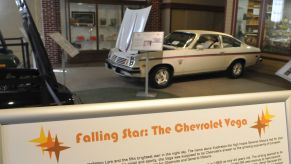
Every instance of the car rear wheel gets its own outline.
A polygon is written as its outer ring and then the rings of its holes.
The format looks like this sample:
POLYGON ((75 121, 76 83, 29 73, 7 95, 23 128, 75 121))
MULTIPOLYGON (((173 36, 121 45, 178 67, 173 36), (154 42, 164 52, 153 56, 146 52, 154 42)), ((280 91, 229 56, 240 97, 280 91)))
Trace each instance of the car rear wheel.
POLYGON ((238 78, 242 76, 244 72, 244 62, 242 61, 236 61, 232 63, 228 69, 229 76, 232 78, 238 78))
POLYGON ((172 72, 169 67, 164 66, 160 66, 155 68, 151 71, 149 76, 149 80, 151 87, 159 89, 165 88, 169 86, 171 82, 172 78, 172 72))

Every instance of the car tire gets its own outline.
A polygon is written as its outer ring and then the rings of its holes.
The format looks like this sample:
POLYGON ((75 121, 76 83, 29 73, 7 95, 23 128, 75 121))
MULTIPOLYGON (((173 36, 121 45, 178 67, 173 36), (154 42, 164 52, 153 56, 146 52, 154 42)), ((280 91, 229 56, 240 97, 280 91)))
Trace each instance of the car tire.
POLYGON ((243 61, 234 61, 229 67, 227 71, 231 79, 232 78, 236 79, 242 76, 244 72, 244 68, 245 64, 243 61))
POLYGON ((169 67, 165 66, 159 66, 150 71, 149 78, 149 83, 151 87, 158 89, 166 88, 170 85, 172 80, 172 76, 173 72, 172 71, 169 67))

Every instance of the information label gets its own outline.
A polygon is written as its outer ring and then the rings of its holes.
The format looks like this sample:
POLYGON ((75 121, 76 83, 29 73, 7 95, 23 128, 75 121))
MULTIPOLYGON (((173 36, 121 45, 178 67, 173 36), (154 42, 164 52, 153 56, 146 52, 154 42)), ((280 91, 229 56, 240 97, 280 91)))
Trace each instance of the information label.
POLYGON ((291 82, 291 61, 290 61, 285 65, 284 65, 281 69, 276 72, 276 76, 277 75, 291 82))
POLYGON ((50 37, 65 51, 70 57, 74 57, 79 54, 79 50, 77 49, 68 41, 59 33, 53 33, 49 35, 51 36, 50 37))
POLYGON ((133 34, 132 45, 132 50, 150 51, 161 51, 163 48, 163 44, 164 32, 137 32, 133 34))
POLYGON ((196 110, 173 112, 100 118, 76 120, 8 125, 2 126, 3 148, 4 164, 17 164, 21 163, 62 164, 191 164, 195 163, 202 164, 238 164, 243 163, 290 164, 289 157, 286 118, 285 111, 286 107, 284 102, 280 103, 261 104, 196 110))

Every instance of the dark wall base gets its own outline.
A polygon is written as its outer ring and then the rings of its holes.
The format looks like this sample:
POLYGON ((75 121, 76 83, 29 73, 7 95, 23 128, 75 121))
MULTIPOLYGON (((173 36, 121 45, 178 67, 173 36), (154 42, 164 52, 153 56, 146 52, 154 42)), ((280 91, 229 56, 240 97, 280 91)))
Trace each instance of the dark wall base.
POLYGON ((108 50, 104 51, 83 51, 79 54, 73 58, 69 58, 68 61, 69 64, 81 64, 86 63, 101 62, 105 62, 105 58, 106 59, 109 52, 108 50))

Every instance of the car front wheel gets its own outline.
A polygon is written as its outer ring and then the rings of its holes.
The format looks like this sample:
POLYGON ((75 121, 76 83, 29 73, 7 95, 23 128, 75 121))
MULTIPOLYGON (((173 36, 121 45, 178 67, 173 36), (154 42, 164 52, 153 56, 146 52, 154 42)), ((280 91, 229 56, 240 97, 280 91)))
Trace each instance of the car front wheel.
POLYGON ((238 78, 242 76, 244 72, 244 62, 240 61, 236 61, 232 63, 228 69, 229 76, 232 78, 238 78))
POLYGON ((155 68, 151 71, 149 76, 149 80, 151 87, 159 89, 165 88, 169 86, 171 82, 172 78, 172 72, 169 68, 169 67, 164 66, 160 66, 155 68))

